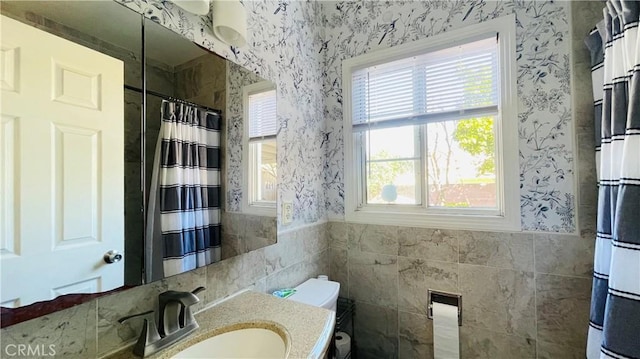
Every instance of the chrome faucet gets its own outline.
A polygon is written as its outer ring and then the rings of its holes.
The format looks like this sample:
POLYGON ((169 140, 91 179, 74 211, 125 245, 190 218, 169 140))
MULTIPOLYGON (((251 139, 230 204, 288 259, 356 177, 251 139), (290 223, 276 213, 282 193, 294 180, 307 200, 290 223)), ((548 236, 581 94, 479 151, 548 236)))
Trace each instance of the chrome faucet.
POLYGON ((199 298, 195 295, 206 289, 203 287, 199 287, 191 292, 167 291, 160 294, 158 300, 158 322, 156 326, 155 311, 149 311, 124 317, 117 321, 122 324, 132 318, 141 317, 145 320, 142 331, 139 338, 134 347, 133 353, 141 357, 146 357, 182 339, 194 331, 199 327, 191 311, 190 307, 199 302, 199 298))

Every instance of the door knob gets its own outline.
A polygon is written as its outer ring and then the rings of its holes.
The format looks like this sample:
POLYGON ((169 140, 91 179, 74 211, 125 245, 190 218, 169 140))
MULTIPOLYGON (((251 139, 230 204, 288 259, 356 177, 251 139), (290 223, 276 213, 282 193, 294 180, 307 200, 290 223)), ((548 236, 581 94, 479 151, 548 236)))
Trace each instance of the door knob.
POLYGON ((104 254, 103 258, 106 263, 110 264, 118 262, 122 259, 122 254, 119 253, 115 250, 110 250, 104 254))

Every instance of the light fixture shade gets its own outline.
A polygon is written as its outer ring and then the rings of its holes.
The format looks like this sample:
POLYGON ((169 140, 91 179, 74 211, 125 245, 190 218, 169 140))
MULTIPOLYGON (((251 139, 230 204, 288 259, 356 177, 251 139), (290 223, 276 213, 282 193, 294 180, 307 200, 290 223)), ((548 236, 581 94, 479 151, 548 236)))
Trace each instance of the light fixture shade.
POLYGON ((214 33, 218 39, 234 47, 241 47, 247 44, 247 28, 246 13, 244 7, 239 0, 214 0, 212 8, 212 21, 214 33))
POLYGON ((210 0, 172 0, 176 5, 189 12, 194 14, 203 15, 208 15, 210 8, 210 0))

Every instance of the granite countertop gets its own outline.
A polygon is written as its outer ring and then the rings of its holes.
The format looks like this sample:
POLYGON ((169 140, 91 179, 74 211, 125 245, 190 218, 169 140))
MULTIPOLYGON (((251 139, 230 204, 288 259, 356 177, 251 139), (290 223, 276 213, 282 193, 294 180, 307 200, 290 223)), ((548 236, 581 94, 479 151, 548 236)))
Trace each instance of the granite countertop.
MULTIPOLYGON (((244 328, 261 328, 272 329, 283 337, 287 346, 287 359, 321 358, 328 348, 333 332, 335 321, 335 313, 329 310, 275 297, 267 294, 251 291, 247 291, 211 307, 195 315, 200 328, 187 337, 151 356, 146 357, 152 359, 162 359, 169 358, 190 346, 202 340, 227 331, 244 328)), ((108 359, 137 358, 132 352, 132 346, 106 357, 108 359)))

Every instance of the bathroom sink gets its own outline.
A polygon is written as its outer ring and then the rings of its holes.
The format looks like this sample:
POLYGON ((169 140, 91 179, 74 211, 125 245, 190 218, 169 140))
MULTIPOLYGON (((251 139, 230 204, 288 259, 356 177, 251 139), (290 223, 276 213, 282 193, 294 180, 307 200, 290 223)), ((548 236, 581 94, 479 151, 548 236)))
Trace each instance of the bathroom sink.
POLYGON ((224 359, 239 358, 264 359, 286 358, 287 346, 281 334, 269 329, 252 327, 254 328, 245 328, 226 331, 203 340, 183 350, 171 358, 193 358, 224 359))

